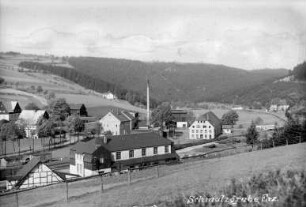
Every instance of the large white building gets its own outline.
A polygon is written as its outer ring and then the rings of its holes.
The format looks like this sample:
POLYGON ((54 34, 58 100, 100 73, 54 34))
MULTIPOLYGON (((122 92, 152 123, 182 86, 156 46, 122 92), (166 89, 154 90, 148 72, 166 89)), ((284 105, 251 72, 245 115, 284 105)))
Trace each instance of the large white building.
POLYGON ((213 139, 217 137, 218 135, 222 133, 221 120, 212 112, 210 111, 201 116, 195 121, 192 124, 189 128, 189 139, 213 139))

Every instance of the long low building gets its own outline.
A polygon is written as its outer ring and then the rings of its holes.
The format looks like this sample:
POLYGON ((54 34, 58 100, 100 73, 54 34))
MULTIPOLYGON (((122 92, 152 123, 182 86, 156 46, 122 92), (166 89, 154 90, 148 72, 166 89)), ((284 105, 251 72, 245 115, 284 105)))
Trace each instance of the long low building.
POLYGON ((179 158, 173 147, 173 142, 160 136, 156 133, 151 132, 149 133, 144 133, 103 137, 93 139, 87 142, 81 142, 71 149, 70 156, 70 173, 79 175, 84 177, 98 174, 104 172, 119 171, 127 169, 132 169, 140 167, 164 163, 177 160, 179 158))

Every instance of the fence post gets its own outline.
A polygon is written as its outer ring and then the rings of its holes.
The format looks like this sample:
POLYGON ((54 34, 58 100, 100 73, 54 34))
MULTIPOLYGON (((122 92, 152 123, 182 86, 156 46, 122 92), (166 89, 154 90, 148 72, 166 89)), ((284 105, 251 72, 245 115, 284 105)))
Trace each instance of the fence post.
POLYGON ((17 207, 19 207, 18 193, 18 192, 15 193, 16 199, 16 201, 17 207))
POLYGON ((128 185, 130 185, 131 181, 131 173, 129 168, 128 170, 128 185))
POLYGON ((65 181, 66 185, 66 201, 68 204, 69 200, 69 194, 68 187, 68 183, 69 182, 65 181))
POLYGON ((104 190, 103 187, 103 174, 101 174, 101 192, 102 194, 104 190))
POLYGON ((159 177, 159 165, 157 165, 156 168, 156 173, 158 179, 159 177))

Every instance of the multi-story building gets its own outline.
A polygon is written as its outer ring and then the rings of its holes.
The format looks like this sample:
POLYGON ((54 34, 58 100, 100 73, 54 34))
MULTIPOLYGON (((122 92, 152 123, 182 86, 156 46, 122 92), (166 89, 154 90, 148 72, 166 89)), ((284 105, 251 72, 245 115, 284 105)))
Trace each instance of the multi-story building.
POLYGON ((113 135, 121 135, 130 134, 134 126, 134 119, 133 115, 128 112, 120 111, 116 111, 118 112, 110 112, 108 113, 98 121, 101 123, 102 128, 102 132, 110 131, 112 134, 113 135))
POLYGON ((195 121, 193 123, 189 128, 189 139, 213 139, 215 138, 222 133, 222 131, 221 120, 212 112, 210 111, 201 116, 195 121))

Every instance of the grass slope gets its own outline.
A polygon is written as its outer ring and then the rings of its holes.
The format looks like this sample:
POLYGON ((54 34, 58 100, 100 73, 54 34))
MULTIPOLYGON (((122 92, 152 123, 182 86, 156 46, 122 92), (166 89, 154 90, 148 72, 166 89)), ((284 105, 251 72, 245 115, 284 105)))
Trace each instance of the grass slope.
MULTIPOLYGON (((59 185, 60 189, 57 189, 56 185, 47 189, 42 188, 37 190, 25 192, 19 198, 20 205, 24 199, 24 204, 31 206, 39 205, 40 206, 122 206, 127 206, 138 205, 142 206, 167 201, 173 201, 183 195, 190 195, 199 192, 206 192, 212 194, 228 183, 234 178, 240 181, 243 181, 255 174, 266 172, 272 170, 282 169, 285 170, 289 169, 294 170, 306 169, 306 153, 305 151, 306 143, 286 146, 266 150, 240 154, 231 156, 213 159, 192 161, 177 165, 165 166, 160 166, 160 179, 152 178, 144 181, 133 183, 130 185, 118 186, 110 189, 106 189, 102 195, 100 191, 99 180, 94 179, 94 183, 89 180, 82 182, 73 184, 77 190, 83 194, 83 196, 78 196, 73 199, 67 204, 62 200, 65 193, 65 189, 64 185, 59 185), (57 201, 53 200, 58 197, 57 201)), ((0 197, 0 202, 6 203, 4 197, 0 197)), ((74 189, 70 189, 70 194, 74 192, 74 189)), ((8 202, 7 205, 12 204, 8 202)))
POLYGON ((57 98, 65 98, 68 103, 84 103, 88 107, 97 107, 110 106, 136 111, 143 113, 146 112, 142 109, 134 106, 125 101, 117 100, 113 101, 102 98, 99 93, 95 93, 73 82, 58 76, 49 74, 38 73, 18 72, 18 65, 21 61, 34 60, 37 58, 30 55, 20 55, 14 56, 6 55, 2 55, 2 59, 0 61, 0 74, 2 78, 4 78, 8 88, 1 89, 0 92, 1 100, 15 100, 20 101, 22 108, 30 102, 34 102, 41 107, 47 104, 47 100, 44 98, 43 94, 39 94, 29 88, 32 86, 36 87, 41 85, 44 91, 54 92, 57 98))
POLYGON ((95 194, 89 195, 71 202, 69 206, 84 205, 91 206, 95 203, 101 206, 126 206, 137 205, 154 204, 155 201, 172 200, 181 195, 192 194, 199 192, 209 192, 213 193, 218 187, 222 186, 228 182, 233 178, 241 179, 246 178, 252 174, 277 169, 306 169, 306 153, 305 151, 306 143, 301 144, 286 146, 262 151, 258 151, 250 153, 245 153, 218 159, 204 160, 185 163, 181 165, 166 166, 160 170, 166 175, 158 179, 150 180, 110 190, 102 194, 95 194))

